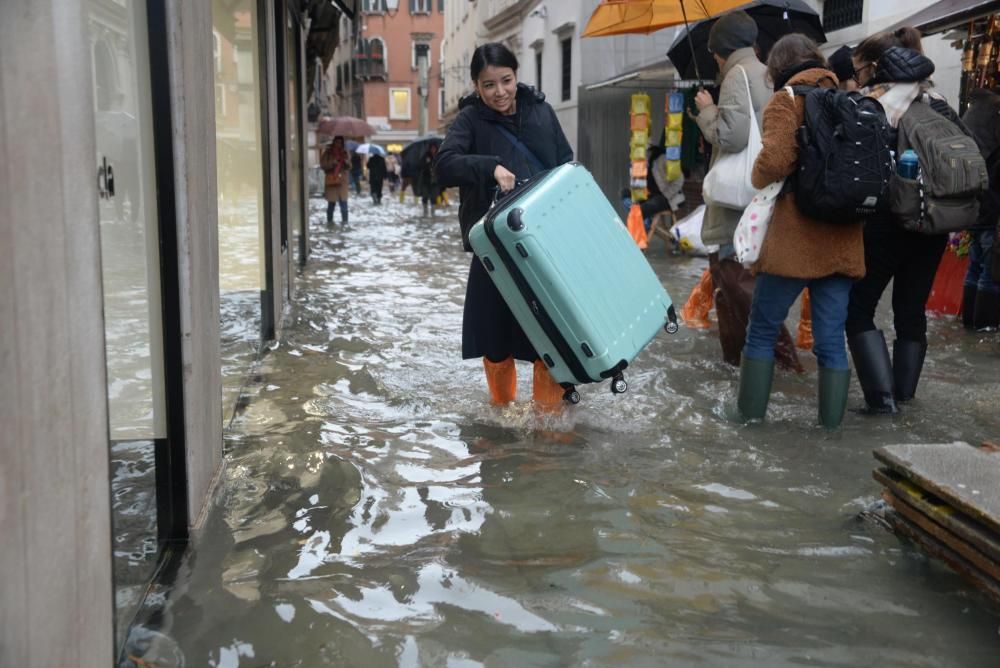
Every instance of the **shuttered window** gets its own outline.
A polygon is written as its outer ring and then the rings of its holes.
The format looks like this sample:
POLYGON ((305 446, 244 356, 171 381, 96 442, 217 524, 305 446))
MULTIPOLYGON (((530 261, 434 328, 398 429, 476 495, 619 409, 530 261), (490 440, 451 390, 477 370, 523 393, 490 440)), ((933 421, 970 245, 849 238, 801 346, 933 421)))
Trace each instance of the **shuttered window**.
POLYGON ((825 32, 830 32, 862 23, 863 17, 864 0, 825 0, 823 7, 823 27, 825 32))
POLYGON ((570 100, 572 95, 572 36, 561 40, 562 63, 561 61, 561 99, 564 101, 570 100))

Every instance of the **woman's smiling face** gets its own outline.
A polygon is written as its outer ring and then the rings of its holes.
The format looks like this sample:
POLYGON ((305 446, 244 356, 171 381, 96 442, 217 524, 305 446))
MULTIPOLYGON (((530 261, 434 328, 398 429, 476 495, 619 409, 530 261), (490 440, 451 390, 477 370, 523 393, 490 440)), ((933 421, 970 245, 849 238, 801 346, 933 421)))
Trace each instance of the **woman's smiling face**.
POLYGON ((501 67, 487 66, 481 72, 478 79, 475 83, 477 93, 486 105, 499 113, 506 115, 514 113, 517 84, 516 74, 514 70, 508 67, 501 67))

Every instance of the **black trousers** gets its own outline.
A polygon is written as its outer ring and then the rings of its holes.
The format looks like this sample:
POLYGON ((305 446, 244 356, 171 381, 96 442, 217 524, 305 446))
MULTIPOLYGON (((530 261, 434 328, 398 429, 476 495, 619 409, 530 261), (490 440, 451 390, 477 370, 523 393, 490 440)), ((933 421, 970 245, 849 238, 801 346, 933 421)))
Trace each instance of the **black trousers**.
POLYGON ((877 306, 889 282, 893 281, 892 306, 896 339, 926 343, 927 322, 925 308, 943 252, 947 243, 947 235, 926 235, 907 231, 890 221, 867 222, 864 229, 865 277, 854 284, 849 300, 846 332, 848 337, 876 329, 874 319, 877 306))

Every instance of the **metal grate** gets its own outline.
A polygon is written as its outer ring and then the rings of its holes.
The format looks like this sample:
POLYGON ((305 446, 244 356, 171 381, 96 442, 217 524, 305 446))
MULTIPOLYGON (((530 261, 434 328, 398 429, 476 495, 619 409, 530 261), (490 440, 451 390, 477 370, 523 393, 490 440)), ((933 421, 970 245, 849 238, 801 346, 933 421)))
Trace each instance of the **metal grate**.
POLYGON ((824 32, 830 32, 862 23, 863 17, 864 0, 825 0, 823 7, 823 16, 822 20, 824 32))

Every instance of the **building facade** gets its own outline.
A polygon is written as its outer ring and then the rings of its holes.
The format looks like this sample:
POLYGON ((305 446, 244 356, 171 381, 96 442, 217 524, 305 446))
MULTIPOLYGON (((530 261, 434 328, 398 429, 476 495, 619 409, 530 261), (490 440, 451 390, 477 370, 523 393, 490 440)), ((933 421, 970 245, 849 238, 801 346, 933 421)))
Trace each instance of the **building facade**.
POLYGON ((390 10, 385 0, 360 0, 358 19, 351 21, 345 16, 339 53, 327 72, 328 88, 334 92, 332 104, 335 114, 360 116, 379 131, 370 140, 381 143, 403 144, 417 137, 420 131, 421 107, 426 103, 426 132, 437 132, 441 125, 443 93, 442 50, 444 19, 448 6, 459 4, 457 0, 400 0, 397 10, 390 10), (424 97, 419 81, 418 53, 425 49, 428 61, 427 91, 424 97))
POLYGON ((0 169, 0 335, 0 370, 7 375, 0 402, 0 530, 6 538, 0 554, 0 666, 113 666, 151 583, 169 571, 198 532, 223 464, 223 431, 239 409, 241 390, 270 343, 281 335, 283 313, 295 294, 295 266, 307 262, 309 247, 305 188, 307 53, 316 49, 310 26, 335 25, 340 13, 353 11, 354 0, 211 0, 13 0, 0 4, 0 163, 18 169, 0 169))

